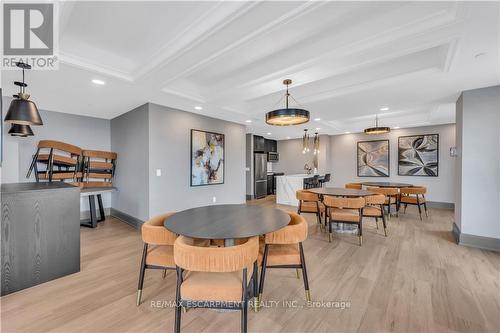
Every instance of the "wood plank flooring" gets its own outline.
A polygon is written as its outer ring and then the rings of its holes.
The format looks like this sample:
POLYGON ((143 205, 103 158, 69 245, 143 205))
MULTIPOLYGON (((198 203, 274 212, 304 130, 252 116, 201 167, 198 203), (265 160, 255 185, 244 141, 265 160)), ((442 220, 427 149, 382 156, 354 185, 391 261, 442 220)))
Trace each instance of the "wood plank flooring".
MULTIPOLYGON (((304 244, 312 299, 325 307, 306 307, 302 279, 297 279, 294 270, 268 270, 263 298, 267 306, 258 313, 249 310, 249 332, 498 332, 500 325, 500 254, 455 245, 451 232, 453 211, 431 208, 430 218, 419 221, 415 207, 409 207, 406 215, 391 219, 388 223, 389 237, 384 237, 382 229, 376 230, 374 220, 365 220, 363 247, 357 246, 358 238, 350 235, 336 235, 332 243, 328 242, 327 235, 318 229, 314 215, 304 214, 309 222, 309 238, 304 244), (296 301, 296 307, 271 307, 270 301, 296 301), (328 301, 348 302, 350 306, 343 309, 326 306, 328 301)), ((142 248, 142 242, 138 231, 113 218, 109 218, 96 229, 83 228, 81 234, 81 272, 6 296, 1 298, 1 332, 172 332, 174 322, 174 310, 166 305, 175 298, 175 274, 170 271, 164 280, 160 271, 147 271, 141 307, 135 307, 138 272, 142 248)), ((203 309, 193 309, 183 315, 182 332, 239 332, 240 312, 220 312, 203 309)), ((275 206, 273 198, 248 202, 253 205, 275 206)), ((278 206, 287 211, 294 207, 278 206)))

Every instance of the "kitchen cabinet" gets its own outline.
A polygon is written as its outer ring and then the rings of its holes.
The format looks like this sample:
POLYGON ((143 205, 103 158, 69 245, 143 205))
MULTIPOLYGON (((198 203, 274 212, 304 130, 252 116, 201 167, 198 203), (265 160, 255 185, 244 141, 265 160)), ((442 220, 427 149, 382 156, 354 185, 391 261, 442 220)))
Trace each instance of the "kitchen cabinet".
POLYGON ((276 140, 266 139, 265 140, 265 152, 277 152, 277 142, 276 140))
POLYGON ((254 135, 254 152, 266 152, 266 147, 265 138, 261 136, 254 135))

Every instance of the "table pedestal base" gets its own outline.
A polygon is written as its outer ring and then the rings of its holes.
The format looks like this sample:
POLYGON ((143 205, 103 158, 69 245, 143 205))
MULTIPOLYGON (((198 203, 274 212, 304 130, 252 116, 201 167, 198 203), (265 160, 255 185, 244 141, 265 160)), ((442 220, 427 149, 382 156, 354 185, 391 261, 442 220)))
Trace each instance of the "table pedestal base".
POLYGON ((358 233, 358 229, 357 225, 353 224, 343 223, 332 223, 332 231, 334 231, 336 233, 356 234, 358 233))

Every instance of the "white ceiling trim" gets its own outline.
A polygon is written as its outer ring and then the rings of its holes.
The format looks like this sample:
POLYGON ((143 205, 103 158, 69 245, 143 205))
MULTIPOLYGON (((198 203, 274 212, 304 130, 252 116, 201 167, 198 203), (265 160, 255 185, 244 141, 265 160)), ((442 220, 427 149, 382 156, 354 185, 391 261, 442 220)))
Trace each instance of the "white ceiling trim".
POLYGON ((90 71, 95 73, 99 73, 104 75, 113 77, 125 81, 132 82, 133 78, 130 73, 106 66, 91 63, 87 60, 78 57, 72 54, 60 51, 59 58, 62 63, 75 67, 90 71))

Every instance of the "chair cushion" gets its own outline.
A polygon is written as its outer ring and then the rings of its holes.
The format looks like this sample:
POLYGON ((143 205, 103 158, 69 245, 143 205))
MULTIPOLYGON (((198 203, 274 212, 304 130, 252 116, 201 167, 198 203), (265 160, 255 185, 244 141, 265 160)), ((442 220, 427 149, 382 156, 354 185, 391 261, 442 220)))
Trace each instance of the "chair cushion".
POLYGON ((381 207, 373 206, 365 206, 363 210, 363 216, 369 216, 380 217, 382 216, 382 212, 380 208, 381 207))
MULTIPOLYGON (((193 300, 200 301, 204 300, 227 301, 241 301, 242 297, 242 271, 231 272, 229 273, 207 272, 195 272, 191 271, 186 275, 181 287, 181 298, 185 300, 193 300)), ((253 267, 247 269, 247 282, 250 281, 253 271, 253 267)))
MULTIPOLYGON (((316 213, 317 211, 317 206, 316 202, 302 202, 301 207, 300 205, 301 212, 305 212, 316 213)), ((325 207, 320 201, 318 204, 321 212, 324 212, 325 207)))
MULTIPOLYGON (((401 196, 401 198, 400 202, 402 203, 417 204, 417 200, 416 196, 401 196)), ((425 198, 419 197, 419 201, 421 205, 423 203, 425 202, 425 198)))
MULTIPOLYGON (((299 248, 298 244, 270 244, 268 252, 267 264, 268 266, 279 265, 291 265, 300 264, 300 255, 299 248)), ((261 245, 258 260, 260 266, 263 259, 264 250, 264 246, 261 245)))
POLYGON ((335 221, 359 222, 359 211, 355 209, 347 209, 333 208, 332 211, 332 219, 335 221))
POLYGON ((173 254, 173 245, 158 245, 156 246, 149 246, 148 252, 146 258, 146 264, 151 265, 167 267, 175 267, 175 264, 173 254))

